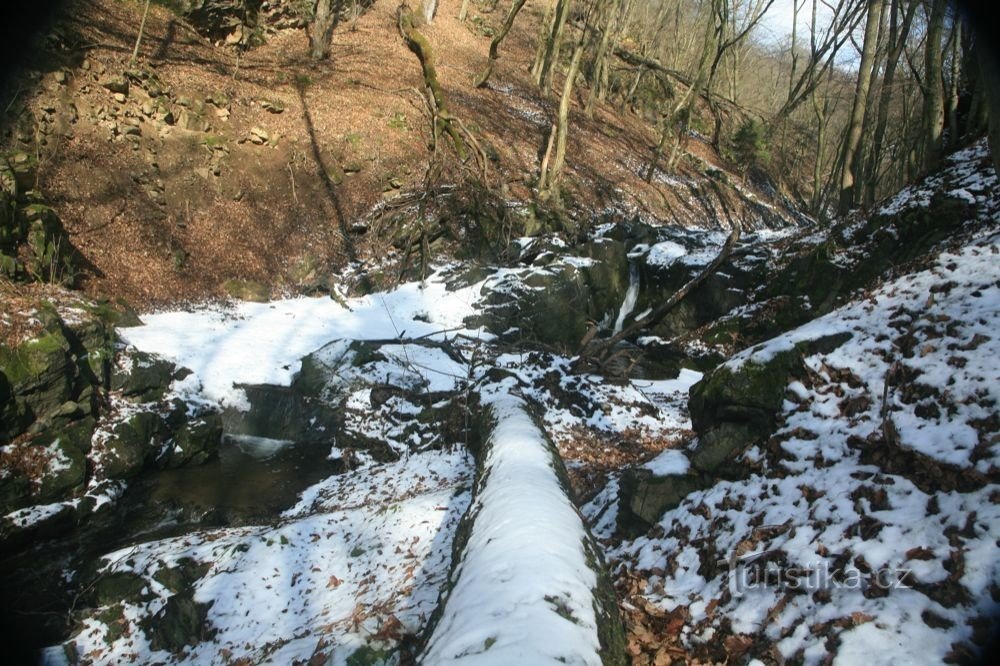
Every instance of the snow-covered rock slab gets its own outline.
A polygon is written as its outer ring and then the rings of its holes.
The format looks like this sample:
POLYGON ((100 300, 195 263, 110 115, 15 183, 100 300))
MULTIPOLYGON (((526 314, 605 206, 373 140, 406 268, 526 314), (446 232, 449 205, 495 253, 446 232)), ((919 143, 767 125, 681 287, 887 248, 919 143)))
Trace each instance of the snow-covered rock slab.
POLYGON ((426 664, 624 664, 623 635, 612 588, 603 568, 599 552, 567 493, 562 459, 528 413, 525 403, 501 383, 485 389, 481 398, 494 419, 492 432, 479 455, 479 470, 474 501, 458 533, 457 558, 421 661, 426 664))

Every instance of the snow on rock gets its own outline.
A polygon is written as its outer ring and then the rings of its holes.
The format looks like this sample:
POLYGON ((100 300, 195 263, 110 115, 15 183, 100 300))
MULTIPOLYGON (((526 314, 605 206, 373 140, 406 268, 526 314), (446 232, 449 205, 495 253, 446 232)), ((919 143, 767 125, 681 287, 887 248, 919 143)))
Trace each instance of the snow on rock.
POLYGON ((684 452, 676 449, 667 449, 644 465, 644 468, 652 471, 654 475, 661 476, 679 475, 686 474, 690 468, 690 462, 684 452))
POLYGON ((475 286, 450 292, 438 276, 423 283, 408 283, 393 291, 351 299, 347 308, 330 298, 295 298, 262 303, 241 302, 227 307, 210 307, 189 311, 165 312, 143 316, 144 325, 120 331, 125 341, 143 351, 161 356, 194 373, 173 387, 185 398, 240 408, 248 407, 244 393, 235 384, 265 384, 288 385, 299 369, 301 358, 335 339, 383 339, 401 337, 435 336, 446 329, 461 329, 464 318, 472 314, 478 291, 475 286))
POLYGON ((961 199, 971 204, 986 204, 992 209, 986 212, 990 215, 997 213, 997 202, 991 191, 998 185, 997 175, 990 169, 983 169, 982 165, 990 160, 989 146, 986 139, 982 139, 973 145, 949 156, 946 160, 944 169, 916 184, 905 188, 887 202, 877 213, 884 215, 896 215, 908 209, 919 207, 927 208, 935 194, 944 194, 950 197, 961 199))
POLYGON ((428 664, 466 663, 473 664, 602 664, 594 591, 599 581, 584 549, 588 535, 557 474, 554 453, 526 410, 525 401, 511 394, 507 387, 495 386, 482 397, 491 410, 495 425, 484 452, 476 495, 470 513, 471 526, 439 620, 430 637, 423 659, 428 664))

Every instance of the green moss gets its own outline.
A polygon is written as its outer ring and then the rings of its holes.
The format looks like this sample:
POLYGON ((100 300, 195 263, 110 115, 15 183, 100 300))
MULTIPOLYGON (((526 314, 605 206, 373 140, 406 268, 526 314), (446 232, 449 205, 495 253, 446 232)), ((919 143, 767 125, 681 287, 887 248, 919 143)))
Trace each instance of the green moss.
POLYGON ((69 346, 64 336, 58 332, 49 332, 37 338, 24 343, 14 348, 0 344, 0 369, 7 378, 11 385, 15 386, 36 379, 42 375, 51 367, 53 354, 64 354, 69 350, 69 346))
POLYGON ((222 287, 226 294, 237 299, 255 302, 267 302, 271 295, 269 287, 261 283, 253 281, 232 279, 224 281, 222 287))
POLYGON ((400 112, 396 112, 389 120, 387 124, 391 129, 405 130, 409 130, 408 121, 406 115, 400 112))
POLYGON ((373 666, 386 663, 392 654, 388 651, 383 649, 378 649, 366 645, 359 648, 346 659, 347 666, 373 666))

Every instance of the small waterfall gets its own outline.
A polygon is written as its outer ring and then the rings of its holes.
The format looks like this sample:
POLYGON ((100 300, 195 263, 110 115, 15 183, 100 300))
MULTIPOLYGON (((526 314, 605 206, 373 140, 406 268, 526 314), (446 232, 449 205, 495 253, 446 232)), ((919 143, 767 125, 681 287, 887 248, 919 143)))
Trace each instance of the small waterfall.
POLYGON ((630 283, 613 329, 613 335, 620 333, 623 327, 626 317, 632 313, 636 303, 640 287, 638 266, 636 260, 630 260, 629 265, 629 275, 630 283))

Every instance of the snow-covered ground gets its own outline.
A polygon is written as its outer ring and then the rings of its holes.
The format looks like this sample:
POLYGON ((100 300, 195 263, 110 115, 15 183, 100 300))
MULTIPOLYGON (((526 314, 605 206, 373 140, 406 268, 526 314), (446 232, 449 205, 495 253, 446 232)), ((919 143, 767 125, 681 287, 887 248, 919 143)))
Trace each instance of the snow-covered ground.
MULTIPOLYGON (((996 223, 996 183, 980 145, 951 158, 952 174, 910 189, 882 209, 887 214, 929 205, 936 187, 979 207, 984 215, 917 268, 852 299, 828 315, 738 353, 726 362, 731 370, 764 363, 804 342, 841 334, 839 347, 803 356, 803 376, 790 380, 773 437, 741 453, 745 478, 708 478, 645 534, 630 540, 616 531, 619 502, 628 467, 659 476, 694 475, 688 392, 703 374, 685 368, 676 379, 615 381, 573 370, 573 359, 535 346, 518 348, 464 322, 485 312, 484 290, 502 296, 541 288, 526 278, 589 262, 551 240, 545 265, 492 270, 484 282, 448 289, 461 267, 446 267, 426 281, 340 303, 326 298, 300 298, 151 314, 122 336, 132 346, 192 370, 168 394, 198 405, 247 409, 246 384, 290 385, 307 358, 325 374, 319 398, 340 410, 344 434, 387 444, 386 462, 331 437, 328 452, 343 470, 310 486, 268 524, 199 530, 106 553, 96 581, 132 574, 143 582, 137 595, 87 611, 69 642, 46 651, 46 660, 59 664, 68 649, 83 663, 292 663, 323 659, 338 663, 400 663, 399 646, 423 637, 421 663, 601 663, 590 533, 603 540, 626 618, 630 653, 689 660, 827 663, 932 663, 971 656, 998 614, 1000 518, 1000 237, 996 223), (198 618, 199 641, 170 651, 154 627, 179 613, 180 598, 198 618), (562 456, 581 507, 573 507, 548 439, 562 456), (466 433, 483 426, 478 460, 449 423, 466 433), (488 426, 471 422, 480 407, 490 414, 488 426), (193 569, 198 573, 178 589, 177 580, 193 569)), ((724 233, 680 230, 668 240, 632 247, 630 257, 665 270, 680 262, 695 270, 713 259, 724 233)), ((744 236, 739 263, 768 262, 767 243, 819 243, 822 237, 763 231, 744 236)), ((111 505, 124 486, 112 484, 91 490, 111 505)), ((25 509, 26 522, 60 509, 54 506, 25 509)), ((636 305, 633 292, 618 309, 620 316, 636 305)), ((834 261, 856 261, 855 247, 834 261)))
MULTIPOLYGON (((1000 238, 995 225, 975 234, 960 248, 943 251, 928 269, 901 278, 809 324, 738 354, 727 363, 730 368, 763 363, 801 342, 844 332, 852 337, 833 351, 804 358, 808 379, 789 384, 780 427, 766 448, 754 447, 742 456, 749 473, 745 480, 723 481, 688 496, 679 507, 666 513, 651 534, 620 544, 612 559, 639 582, 637 603, 647 602, 666 617, 681 618, 671 639, 695 654, 738 657, 743 654, 810 663, 937 663, 976 652, 969 646, 984 639, 998 613, 995 594, 1000 587, 1000 428, 997 421, 1000 389, 1000 238)), ((680 472, 684 462, 672 451, 649 465, 666 473, 680 472)))

